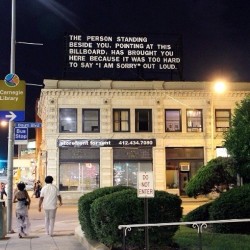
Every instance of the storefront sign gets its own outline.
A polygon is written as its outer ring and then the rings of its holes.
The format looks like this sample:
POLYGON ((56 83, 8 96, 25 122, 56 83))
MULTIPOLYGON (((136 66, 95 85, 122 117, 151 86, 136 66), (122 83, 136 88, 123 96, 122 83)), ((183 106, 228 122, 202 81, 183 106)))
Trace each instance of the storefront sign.
POLYGON ((58 142, 58 147, 61 148, 66 147, 70 148, 71 147, 75 148, 94 147, 145 147, 151 147, 156 146, 156 140, 154 139, 74 139, 59 139, 58 142))
POLYGON ((149 171, 147 172, 138 172, 137 179, 137 197, 140 198, 153 198, 154 196, 154 186, 153 171, 149 171))

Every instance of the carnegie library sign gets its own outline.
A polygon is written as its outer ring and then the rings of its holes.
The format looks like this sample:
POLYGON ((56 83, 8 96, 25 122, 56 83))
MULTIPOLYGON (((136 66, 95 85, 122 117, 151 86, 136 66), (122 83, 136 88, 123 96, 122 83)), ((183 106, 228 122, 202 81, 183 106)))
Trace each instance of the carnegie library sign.
POLYGON ((124 71, 139 75, 140 78, 142 75, 145 80, 145 73, 156 73, 156 72, 176 74, 181 75, 182 69, 182 43, 178 36, 170 38, 166 35, 135 36, 127 35, 107 35, 103 36, 97 35, 75 34, 67 34, 65 40, 65 45, 66 51, 65 55, 66 63, 65 67, 67 72, 89 72, 93 71, 98 72, 112 72, 114 77, 114 72, 124 71))

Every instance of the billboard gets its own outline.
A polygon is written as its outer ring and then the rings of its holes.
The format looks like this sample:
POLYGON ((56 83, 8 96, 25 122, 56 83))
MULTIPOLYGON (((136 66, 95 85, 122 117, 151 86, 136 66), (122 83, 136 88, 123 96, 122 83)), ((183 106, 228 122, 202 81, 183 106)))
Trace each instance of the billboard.
POLYGON ((92 75, 90 78, 97 77, 97 79, 126 80, 126 78, 137 80, 170 80, 176 76, 180 81, 182 77, 182 42, 179 36, 175 35, 102 35, 70 34, 65 35, 65 76, 72 79, 77 78, 82 76, 85 79, 92 75))

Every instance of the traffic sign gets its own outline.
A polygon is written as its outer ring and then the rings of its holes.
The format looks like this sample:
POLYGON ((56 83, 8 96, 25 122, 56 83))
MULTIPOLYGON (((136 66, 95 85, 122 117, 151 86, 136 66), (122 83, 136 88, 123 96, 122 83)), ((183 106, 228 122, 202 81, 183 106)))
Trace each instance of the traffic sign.
POLYGON ((24 121, 25 119, 25 111, 1 111, 0 109, 0 119, 4 120, 15 121, 24 121))
POLYGON ((0 118, 5 119, 11 121, 24 121, 25 119, 25 103, 26 89, 26 85, 24 81, 19 81, 19 79, 17 75, 13 74, 8 74, 5 78, 5 80, 0 80, 0 118))
POLYGON ((140 172, 140 170, 137 174, 137 197, 140 198, 153 198, 154 196, 154 184, 153 171, 144 172, 140 172))
POLYGON ((42 127, 42 123, 38 122, 18 122, 14 124, 15 127, 24 128, 40 128, 42 127))
POLYGON ((28 142, 28 128, 14 128, 14 144, 27 144, 28 142))

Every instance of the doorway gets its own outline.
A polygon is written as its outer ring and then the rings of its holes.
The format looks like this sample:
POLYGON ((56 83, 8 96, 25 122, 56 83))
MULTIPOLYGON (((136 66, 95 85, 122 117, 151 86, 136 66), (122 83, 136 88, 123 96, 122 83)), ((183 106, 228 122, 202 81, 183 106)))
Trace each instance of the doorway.
POLYGON ((179 184, 180 194, 181 196, 185 196, 186 195, 185 188, 189 180, 189 171, 180 171, 179 174, 179 184))

